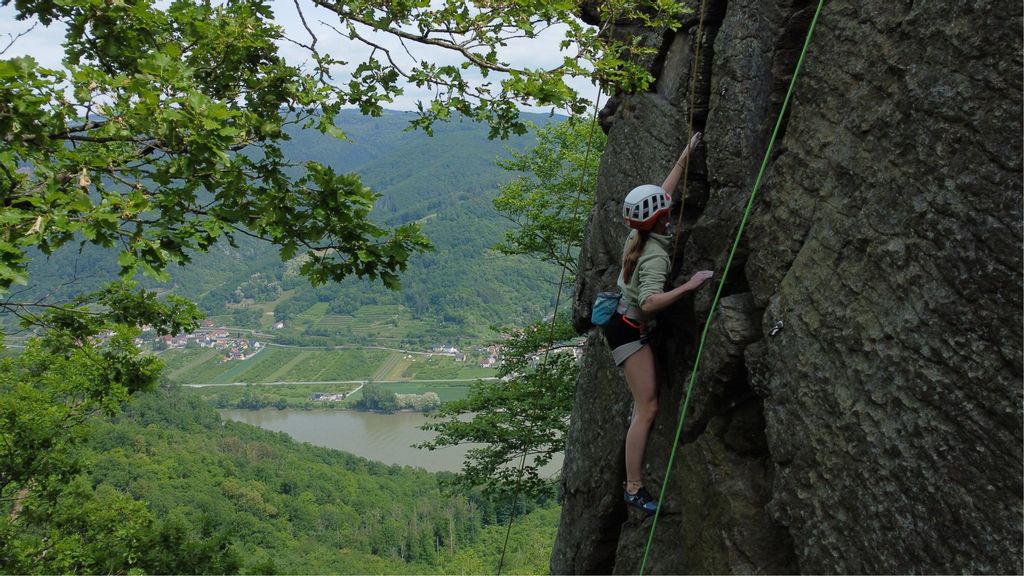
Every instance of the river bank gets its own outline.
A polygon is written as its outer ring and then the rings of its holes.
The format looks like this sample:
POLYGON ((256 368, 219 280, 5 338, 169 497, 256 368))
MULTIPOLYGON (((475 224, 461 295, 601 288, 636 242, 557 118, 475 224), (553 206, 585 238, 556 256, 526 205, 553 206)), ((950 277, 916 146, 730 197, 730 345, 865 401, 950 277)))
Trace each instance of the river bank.
MULTIPOLYGON (((343 410, 354 409, 364 390, 365 380, 348 380, 344 381, 309 382, 285 382, 261 384, 232 383, 228 384, 204 385, 195 384, 182 386, 191 393, 197 395, 217 409, 261 409, 268 408, 302 410, 343 410)), ((397 395, 422 395, 428 393, 436 394, 438 399, 442 403, 465 398, 474 379, 462 380, 413 380, 378 382, 372 384, 397 395)))

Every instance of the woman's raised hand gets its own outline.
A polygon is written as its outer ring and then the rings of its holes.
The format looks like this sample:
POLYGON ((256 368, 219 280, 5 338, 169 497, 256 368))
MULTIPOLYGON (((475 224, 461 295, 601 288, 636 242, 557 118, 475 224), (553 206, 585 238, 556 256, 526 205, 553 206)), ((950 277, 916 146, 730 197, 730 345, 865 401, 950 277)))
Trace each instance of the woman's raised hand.
POLYGON ((693 150, 699 145, 702 140, 702 133, 698 131, 693 134, 689 142, 688 146, 688 150, 692 153, 693 150))

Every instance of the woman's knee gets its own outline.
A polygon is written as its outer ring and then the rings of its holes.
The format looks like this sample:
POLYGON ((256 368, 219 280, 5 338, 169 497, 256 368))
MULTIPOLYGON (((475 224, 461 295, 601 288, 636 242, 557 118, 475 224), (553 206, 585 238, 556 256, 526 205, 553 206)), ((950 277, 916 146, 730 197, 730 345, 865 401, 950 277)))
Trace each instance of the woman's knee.
POLYGON ((639 420, 649 422, 653 422, 658 410, 658 403, 656 398, 653 398, 640 401, 635 402, 635 417, 639 420))

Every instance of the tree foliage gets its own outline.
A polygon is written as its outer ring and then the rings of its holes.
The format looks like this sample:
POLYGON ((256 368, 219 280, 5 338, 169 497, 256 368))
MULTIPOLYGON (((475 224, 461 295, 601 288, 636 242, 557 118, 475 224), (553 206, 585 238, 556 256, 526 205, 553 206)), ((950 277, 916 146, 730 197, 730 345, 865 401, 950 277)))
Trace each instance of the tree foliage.
POLYGON ((388 390, 377 384, 366 384, 361 391, 362 397, 355 403, 355 407, 360 410, 373 411, 378 411, 387 413, 391 413, 399 409, 399 404, 397 396, 394 392, 388 390))
POLYGON ((578 364, 573 353, 574 346, 566 342, 575 336, 567 318, 561 317, 555 321, 538 322, 516 332, 503 343, 503 362, 498 372, 499 380, 475 382, 465 399, 445 403, 434 416, 440 422, 424 424, 423 429, 437 432, 437 436, 419 447, 431 449, 467 443, 483 444, 470 449, 463 467, 451 484, 461 489, 481 488, 493 495, 520 490, 529 495, 541 495, 550 487, 550 479, 542 476, 541 469, 563 450, 571 410, 578 364))
POLYGON ((575 276, 577 257, 585 229, 585 213, 592 202, 598 161, 603 151, 606 137, 595 121, 572 117, 565 122, 536 127, 537 144, 525 153, 511 151, 511 159, 498 161, 499 166, 509 171, 522 172, 519 177, 500 187, 500 194, 494 200, 495 209, 515 225, 494 248, 505 254, 533 256, 567 270, 571 281, 575 276))
POLYGON ((133 393, 154 390, 163 364, 154 356, 141 354, 133 342, 139 333, 138 322, 152 324, 157 331, 167 334, 196 327, 199 315, 194 305, 177 297, 160 301, 153 292, 137 291, 133 285, 118 282, 78 299, 101 307, 53 306, 40 313, 21 310, 24 325, 47 328, 42 337, 30 340, 22 353, 0 360, 0 482, 0 564, 13 573, 110 572, 135 567, 154 572, 202 571, 204 564, 230 570, 234 563, 215 537, 204 544, 156 518, 132 499, 111 491, 94 492, 79 476, 86 464, 79 453, 88 433, 87 422, 95 415, 113 416, 133 393), (193 553, 180 561, 171 561, 190 547, 193 553), (174 548, 157 546, 161 542, 174 548))
POLYGON ((121 573, 128 569, 139 573, 180 574, 237 573, 243 561, 232 547, 230 535, 225 529, 216 530, 208 518, 195 525, 176 512, 160 519, 141 502, 109 485, 90 487, 85 476, 78 476, 60 491, 59 498, 49 501, 34 498, 21 502, 17 519, 0 527, 6 533, 0 539, 0 555, 4 560, 0 572, 13 574, 100 573, 121 573))
POLYGON ((295 123, 336 134, 333 119, 343 99, 336 89, 282 60, 275 42, 281 37, 267 5, 258 0, 244 0, 217 6, 180 0, 161 10, 148 0, 131 3, 78 0, 70 2, 16 2, 20 16, 36 15, 42 22, 59 21, 67 25, 65 70, 46 70, 29 57, 0 60, 0 130, 6 135, 0 153, 0 190, 5 198, 0 240, 0 288, 25 282, 26 249, 33 246, 48 254, 74 239, 120 250, 119 262, 123 276, 140 269, 160 277, 169 263, 187 263, 192 251, 205 250, 226 235, 252 234, 278 244, 285 260, 301 249, 312 255, 302 270, 315 284, 356 274, 395 286, 410 254, 425 250, 428 244, 413 224, 386 231, 368 220, 375 196, 355 178, 310 161, 296 177, 280 149, 284 126, 295 123))
MULTIPOLYGON (((597 80, 609 90, 643 91, 653 79, 639 56, 650 55, 654 49, 643 46, 638 35, 613 35, 615 25, 643 25, 658 29, 678 27, 680 15, 687 11, 680 0, 613 0, 594 4, 560 0, 503 3, 486 0, 444 0, 440 2, 361 0, 309 0, 313 4, 338 16, 338 34, 372 48, 370 55, 357 66, 349 97, 382 101, 401 93, 403 84, 425 89, 434 95, 433 101, 419 104, 420 117, 413 124, 428 130, 435 121, 450 119, 454 113, 489 122, 492 137, 526 133, 527 125, 519 119, 519 105, 549 106, 579 114, 585 112, 588 102, 568 81, 576 77, 597 80), (531 68, 510 56, 509 44, 526 42, 551 34, 560 34, 561 59, 548 68, 531 68), (380 37, 397 40, 399 48, 389 48, 380 37), (442 51, 440 56, 423 48, 442 51), (414 55, 409 46, 420 48, 414 55)), ((317 39, 314 34, 308 47, 315 51, 317 39)))
MULTIPOLYGON (((15 0, 18 17, 66 24, 64 70, 47 70, 28 57, 0 60, 0 129, 5 135, 0 157, 4 212, 0 227, 0 288, 25 281, 26 247, 38 247, 46 254, 75 239, 121 249, 119 261, 123 275, 141 269, 160 276, 168 264, 188 262, 191 251, 204 250, 223 237, 250 233, 278 244, 286 260, 302 249, 311 255, 302 270, 315 284, 356 274, 394 286, 410 255, 428 248, 414 224, 383 231, 366 218, 375 197, 354 176, 339 174, 319 163, 309 161, 295 177, 281 151, 285 125, 298 124, 341 136, 332 119, 345 102, 375 115, 408 84, 434 91, 414 124, 429 129, 432 122, 458 113, 492 123, 492 136, 525 131, 516 106, 526 103, 564 107, 580 113, 583 100, 565 81, 572 76, 598 77, 626 89, 643 88, 651 76, 629 56, 642 48, 623 45, 604 29, 587 26, 576 17, 577 4, 552 0, 507 6, 484 2, 342 2, 311 0, 311 4, 337 14, 339 34, 375 48, 355 69, 349 82, 331 82, 332 67, 344 63, 317 50, 315 36, 305 45, 313 64, 306 70, 285 63, 277 44, 285 40, 265 0, 232 0, 221 4, 179 0, 162 9, 149 0, 126 3, 96 0, 15 0), (561 48, 575 50, 549 71, 517 67, 500 53, 514 39, 533 39, 552 26, 565 30, 561 48), (455 53, 462 65, 438 65, 433 57, 414 58, 413 68, 403 68, 390 51, 367 36, 368 31, 455 53), (462 74, 471 69, 485 78, 477 83, 462 74), (490 73, 503 75, 495 87, 487 78, 490 73)), ((607 28, 622 20, 655 26, 675 25, 683 7, 673 0, 652 3, 613 2, 602 5, 596 21, 607 28)))
MULTIPOLYGON (((439 434, 421 447, 436 448, 467 443, 483 443, 469 451, 465 465, 454 481, 461 487, 483 486, 491 492, 523 491, 530 495, 542 494, 550 482, 539 471, 564 448, 578 367, 570 341, 575 335, 566 314, 560 314, 549 320, 532 323, 503 343, 503 363, 499 371, 500 381, 473 383, 468 398, 444 405, 435 417, 443 421, 423 426, 439 434)), ((521 177, 502 187, 494 207, 516 224, 497 248, 505 254, 531 256, 567 269, 570 283, 575 274, 578 247, 583 237, 585 216, 580 205, 590 205, 596 167, 606 139, 591 121, 572 119, 564 123, 537 128, 537 145, 525 153, 514 153, 510 161, 498 161, 503 168, 525 172, 521 177)))

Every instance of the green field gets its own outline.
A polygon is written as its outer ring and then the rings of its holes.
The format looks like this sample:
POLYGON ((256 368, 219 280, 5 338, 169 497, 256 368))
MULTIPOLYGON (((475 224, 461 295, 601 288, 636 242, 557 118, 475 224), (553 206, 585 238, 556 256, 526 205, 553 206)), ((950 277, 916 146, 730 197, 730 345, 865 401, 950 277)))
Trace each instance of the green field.
POLYGON ((245 360, 234 360, 224 361, 224 351, 209 349, 170 350, 163 352, 160 356, 167 366, 165 374, 169 382, 184 384, 226 384, 238 382, 255 383, 278 382, 310 382, 364 380, 370 378, 392 353, 386 351, 345 349, 341 350, 305 350, 290 348, 271 347, 264 349, 252 357, 245 360))
MULTIPOLYGON (((420 382, 384 382, 374 384, 397 394, 423 394, 427 392, 435 392, 442 402, 463 399, 468 395, 470 382, 457 382, 453 383, 435 382, 424 383, 420 382)), ((361 398, 361 390, 352 395, 348 400, 353 403, 361 398)))
POLYGON ((294 323, 301 326, 308 326, 314 324, 328 312, 328 304, 324 302, 318 302, 294 318, 294 323))
POLYGON ((168 382, 182 384, 211 384, 297 382, 331 382, 365 380, 454 380, 494 377, 494 369, 482 369, 468 362, 456 362, 450 357, 438 356, 428 357, 374 349, 305 349, 268 346, 252 357, 245 360, 225 360, 225 351, 207 348, 166 350, 158 355, 166 364, 165 375, 168 382))
POLYGON ((309 409, 318 408, 337 408, 344 407, 341 402, 314 402, 310 400, 310 396, 317 393, 322 394, 332 394, 347 393, 356 388, 358 384, 288 384, 286 385, 258 385, 244 386, 232 385, 208 386, 200 388, 186 388, 187 393, 198 395, 205 401, 210 403, 217 407, 235 407, 241 398, 247 394, 254 394, 264 398, 268 405, 274 405, 282 400, 288 407, 309 409))
POLYGON ((469 362, 457 362, 450 356, 417 356, 410 361, 401 374, 401 379, 422 380, 435 380, 477 378, 493 377, 497 371, 487 368, 480 368, 477 364, 469 362))

